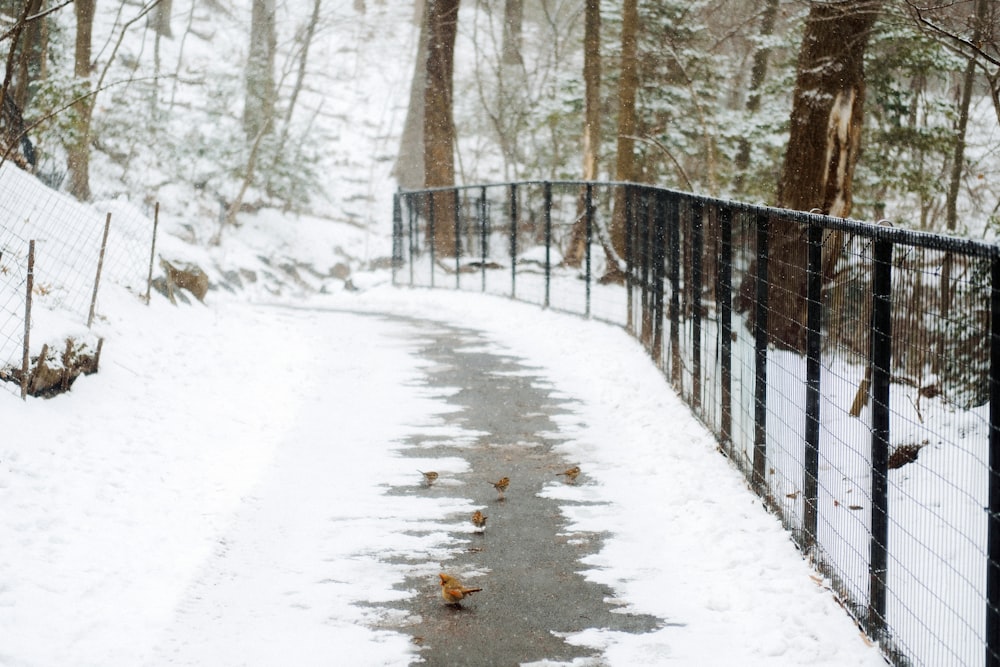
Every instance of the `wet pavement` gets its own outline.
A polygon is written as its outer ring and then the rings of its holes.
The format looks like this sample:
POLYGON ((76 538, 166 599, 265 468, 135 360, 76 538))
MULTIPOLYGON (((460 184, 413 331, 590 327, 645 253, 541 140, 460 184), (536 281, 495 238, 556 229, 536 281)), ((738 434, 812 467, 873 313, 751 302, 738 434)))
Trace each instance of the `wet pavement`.
MULTIPOLYGON (((444 416, 447 422, 478 433, 470 440, 467 434, 457 445, 439 437, 413 437, 403 452, 418 458, 462 456, 470 465, 467 473, 448 475, 461 484, 421 486, 418 472, 413 486, 392 488, 389 493, 469 497, 489 517, 484 534, 470 533, 470 515, 453 516, 456 543, 467 541, 465 550, 444 565, 448 572, 463 578, 464 585, 484 588, 457 608, 443 602, 436 576, 407 581, 405 587, 419 593, 396 605, 411 620, 402 630, 412 634, 426 666, 513 665, 542 660, 565 661, 589 657, 601 665, 599 652, 565 642, 562 637, 591 627, 638 633, 647 632, 663 624, 659 618, 616 611, 611 588, 584 580, 581 559, 600 550, 602 535, 570 531, 558 507, 568 502, 538 497, 544 486, 565 481, 557 474, 574 464, 552 450, 560 441, 554 415, 567 412, 570 400, 557 396, 540 376, 517 359, 492 352, 479 331, 413 319, 421 356, 432 362, 425 379, 429 387, 440 387, 455 411, 444 416), (502 501, 490 482, 508 475, 511 484, 502 501)), ((587 487, 585 469, 575 483, 587 487)))

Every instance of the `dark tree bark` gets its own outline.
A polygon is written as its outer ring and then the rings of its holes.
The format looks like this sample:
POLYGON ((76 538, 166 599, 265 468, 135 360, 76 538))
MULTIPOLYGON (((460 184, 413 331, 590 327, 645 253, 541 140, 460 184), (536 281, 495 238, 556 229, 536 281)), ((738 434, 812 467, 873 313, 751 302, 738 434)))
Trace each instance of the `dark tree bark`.
MULTIPOLYGON (((636 127, 636 96, 638 88, 638 50, 637 43, 639 16, 637 0, 623 0, 621 69, 618 96, 618 113, 616 167, 616 179, 620 181, 633 181, 635 177, 634 169, 635 163, 634 151, 636 127)), ((610 234, 612 249, 617 256, 624 257, 626 244, 625 215, 625 195, 624 188, 615 188, 614 205, 610 234)), ((616 271, 621 267, 616 267, 608 272, 616 271)))
POLYGON ((24 107, 29 69, 27 64, 31 58, 33 48, 31 40, 33 26, 41 22, 36 15, 40 4, 37 0, 31 0, 23 4, 13 26, 7 32, 8 50, 0 93, 1 120, 3 139, 0 149, 0 165, 10 157, 23 169, 32 170, 36 163, 34 148, 27 136, 22 111, 24 107))
MULTIPOLYGON (((583 137, 583 180, 596 180, 598 173, 598 160, 600 145, 600 96, 601 74, 600 33, 600 0, 585 0, 584 55, 583 75, 585 88, 584 132, 583 137)), ((565 257, 566 265, 580 267, 585 256, 586 226, 584 194, 582 192, 577 209, 578 214, 565 257)))
POLYGON ((601 24, 600 15, 600 0, 586 0, 585 7, 584 61, 583 72, 585 87, 585 102, 583 156, 583 179, 588 180, 596 180, 598 173, 598 160, 600 148, 601 95, 601 64, 600 41, 601 24))
MULTIPOLYGON (((17 71, 11 92, 17 105, 22 109, 27 109, 29 103, 28 94, 29 87, 33 81, 44 79, 46 74, 46 58, 47 24, 45 18, 38 18, 29 22, 24 31, 17 71)), ((30 0, 27 4, 27 13, 28 17, 37 16, 42 12, 43 0, 30 0)))
MULTIPOLYGON (((847 217, 852 209, 851 186, 859 149, 865 95, 864 56, 881 0, 848 0, 836 3, 818 2, 811 4, 797 65, 797 76, 790 122, 790 134, 778 189, 778 207, 804 211, 816 210, 827 215, 847 217)), ((780 348, 804 352, 806 333, 806 253, 805 230, 795 223, 772 220, 769 229, 769 335, 771 343, 780 348)), ((749 310, 756 272, 753 265, 742 286, 739 306, 749 310)), ((842 244, 835 239, 826 246, 835 250, 842 244)))
MULTIPOLYGON (((424 179, 426 187, 449 186, 455 184, 455 167, 454 152, 455 134, 453 118, 453 67, 459 5, 459 0, 426 0, 427 48, 423 131, 424 139, 424 179)), ((435 227, 435 250, 439 256, 455 256, 455 239, 453 226, 454 200, 451 191, 434 195, 435 219, 440 222, 435 227)))
POLYGON ((864 56, 880 4, 879 0, 851 0, 847 2, 814 4, 808 16, 798 63, 790 132, 778 194, 778 206, 804 211, 819 209, 825 214, 846 217, 852 209, 851 185, 859 148, 865 95, 864 56))

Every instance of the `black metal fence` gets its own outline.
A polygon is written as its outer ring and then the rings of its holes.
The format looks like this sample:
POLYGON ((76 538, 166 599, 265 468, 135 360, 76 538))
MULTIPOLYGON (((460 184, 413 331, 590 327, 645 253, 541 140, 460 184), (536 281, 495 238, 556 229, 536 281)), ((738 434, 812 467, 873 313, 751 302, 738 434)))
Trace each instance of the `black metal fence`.
POLYGON ((618 324, 637 338, 695 414, 717 436, 720 448, 785 524, 801 549, 830 580, 848 611, 895 665, 1000 665, 1000 248, 987 244, 854 221, 724 201, 634 183, 525 182, 400 192, 394 202, 394 283, 482 291, 618 324), (625 233, 613 244, 611 228, 625 233))

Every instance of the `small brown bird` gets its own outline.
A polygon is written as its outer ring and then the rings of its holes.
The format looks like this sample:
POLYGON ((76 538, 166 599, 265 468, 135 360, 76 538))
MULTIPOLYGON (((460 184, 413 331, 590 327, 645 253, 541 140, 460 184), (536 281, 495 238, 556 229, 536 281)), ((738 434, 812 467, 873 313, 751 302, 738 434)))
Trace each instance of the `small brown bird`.
POLYGON ((490 482, 498 492, 498 499, 503 500, 504 498, 504 494, 508 487, 510 482, 509 478, 505 476, 496 482, 490 482))
POLYGON ((480 510, 476 510, 472 516, 472 521, 474 525, 478 528, 480 532, 484 532, 486 523, 488 516, 484 515, 480 510))
POLYGON ((568 482, 574 482, 577 476, 580 474, 581 470, 579 466, 574 466, 557 475, 565 475, 568 482))
POLYGON ((483 590, 477 587, 471 588, 463 587, 460 581, 454 577, 444 573, 439 574, 442 590, 442 596, 447 604, 452 605, 460 606, 461 600, 468 595, 483 590))
POLYGON ((428 487, 432 486, 434 482, 438 479, 439 473, 434 471, 430 471, 426 472, 417 470, 424 476, 424 479, 428 487))

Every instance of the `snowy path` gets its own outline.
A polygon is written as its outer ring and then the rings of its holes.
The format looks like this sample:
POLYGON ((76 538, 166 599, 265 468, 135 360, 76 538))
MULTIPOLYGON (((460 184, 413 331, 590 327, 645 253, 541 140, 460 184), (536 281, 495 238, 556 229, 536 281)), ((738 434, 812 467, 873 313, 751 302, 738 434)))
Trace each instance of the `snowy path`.
MULTIPOLYGON (((422 664, 433 667, 525 664, 542 660, 578 663, 601 656, 594 648, 566 643, 563 639, 593 626, 644 634, 663 624, 657 617, 621 612, 611 588, 587 580, 581 573, 581 558, 597 555, 604 535, 570 529, 560 509, 561 502, 543 493, 555 483, 568 484, 557 475, 573 464, 556 451, 564 441, 553 418, 572 413, 572 399, 554 389, 537 368, 526 367, 514 356, 497 353, 495 344, 483 332, 440 322, 413 320, 421 342, 417 355, 433 363, 426 371, 427 386, 437 389, 454 410, 446 415, 447 424, 460 426, 462 433, 458 438, 415 436, 408 439, 404 455, 436 458, 459 456, 469 464, 467 472, 443 474, 431 488, 422 483, 391 489, 394 494, 437 497, 460 496, 470 498, 488 518, 484 532, 474 532, 468 513, 451 517, 451 531, 462 548, 444 568, 467 584, 485 589, 459 608, 443 607, 436 577, 414 576, 406 585, 419 593, 395 606, 407 611, 410 621, 405 628, 419 642, 422 664), (505 475, 511 482, 502 499, 490 483, 505 475)), ((590 474, 582 474, 572 486, 594 488, 590 474)), ((577 508, 592 506, 588 501, 579 501, 577 508)))
MULTIPOLYGON (((68 396, 24 404, 7 394, 0 396, 0 411, 8 435, 0 444, 0 665, 258 665, 409 664, 417 649, 399 629, 415 622, 396 604, 426 593, 406 582, 432 577, 468 545, 454 519, 477 506, 463 493, 428 495, 386 493, 390 487, 413 485, 416 465, 458 478, 469 470, 465 458, 443 454, 423 462, 398 451, 413 437, 460 440, 477 437, 445 419, 454 407, 421 381, 427 364, 417 357, 414 330, 398 322, 351 314, 218 303, 211 308, 170 308, 161 302, 150 309, 120 305, 127 318, 104 324, 108 341, 99 375, 81 379, 68 396)), ((476 323, 498 351, 526 357, 557 390, 579 402, 579 408, 556 419, 567 440, 557 450, 583 466, 592 484, 575 488, 553 481, 540 495, 558 501, 571 531, 610 534, 600 552, 586 558, 588 580, 609 586, 635 611, 674 622, 645 636, 590 629, 567 639, 602 652, 610 665, 673 663, 711 665, 881 665, 881 660, 803 563, 774 519, 766 515, 632 342, 619 331, 497 300, 376 289, 362 299, 332 300, 327 304, 476 323)))
MULTIPOLYGON (((280 376, 261 374, 277 393, 302 399, 280 423, 279 443, 259 482, 241 499, 240 507, 181 600, 155 654, 154 663, 188 664, 333 665, 345 640, 361 643, 372 640, 371 633, 347 624, 331 632, 330 623, 340 623, 332 599, 367 601, 368 594, 378 599, 382 586, 363 583, 372 578, 371 565, 353 561, 373 558, 379 541, 387 550, 400 521, 421 521, 392 498, 382 496, 381 481, 401 471, 384 459, 387 444, 397 435, 378 427, 394 403, 419 402, 399 379, 356 364, 360 358, 350 351, 364 345, 386 346, 396 327, 376 322, 361 322, 364 338, 333 333, 344 328, 344 315, 298 313, 293 319, 300 335, 305 328, 310 336, 286 341, 292 347, 301 345, 314 352, 333 346, 335 353, 291 364, 293 386, 282 386, 280 376)), ((385 361, 402 371, 408 365, 390 355, 385 361)), ((281 310, 273 312, 279 319, 291 316, 281 310)), ((258 416, 271 422, 267 408, 258 416)))

